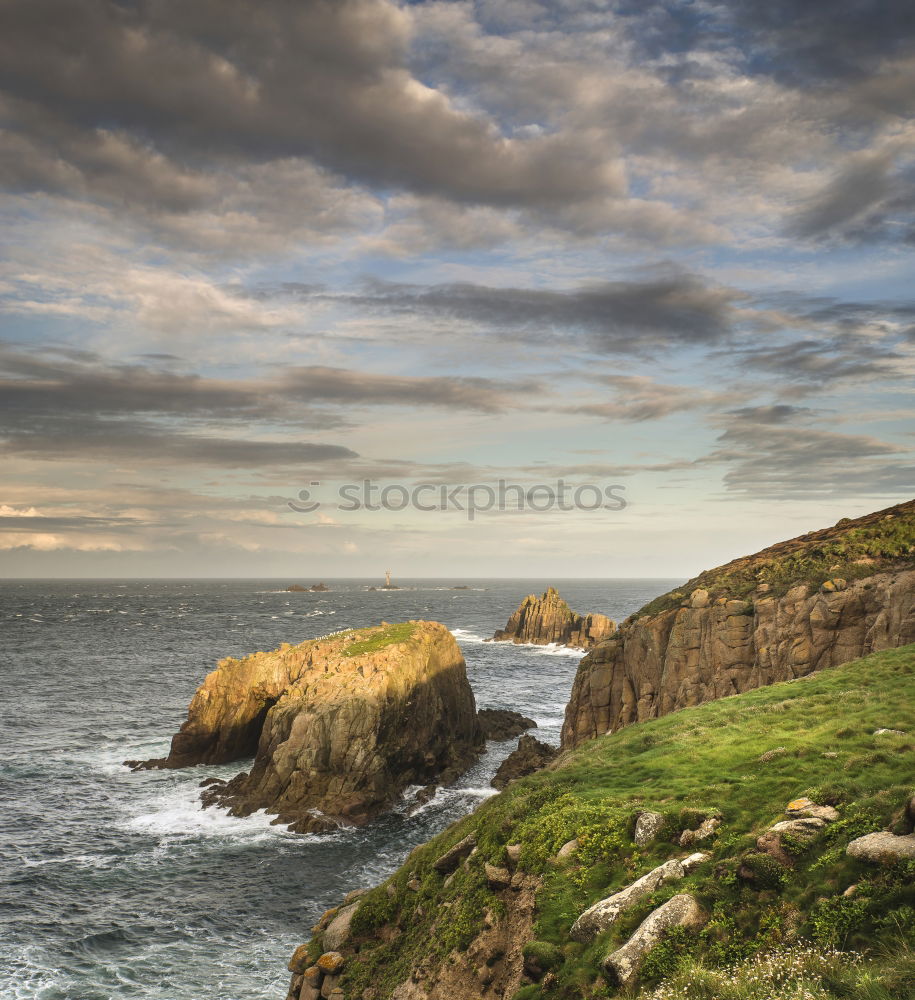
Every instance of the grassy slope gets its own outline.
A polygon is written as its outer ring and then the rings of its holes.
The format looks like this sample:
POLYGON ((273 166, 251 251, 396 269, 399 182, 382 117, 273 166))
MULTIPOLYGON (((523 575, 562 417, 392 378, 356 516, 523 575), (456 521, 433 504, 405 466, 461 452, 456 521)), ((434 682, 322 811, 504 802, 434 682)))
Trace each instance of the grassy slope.
MULTIPOLYGON (((557 766, 516 783, 418 851, 390 881, 367 896, 354 921, 360 953, 346 975, 346 995, 358 996, 370 984, 384 998, 421 958, 465 947, 479 931, 485 908, 499 912, 502 904, 486 887, 483 862, 504 864, 504 846, 521 842, 521 869, 543 875, 535 937, 554 946, 556 984, 548 991, 551 999, 613 995, 597 974, 602 956, 623 942, 652 908, 676 892, 693 891, 712 917, 699 938, 673 938, 655 950, 644 969, 648 985, 673 971, 683 951, 714 965, 734 962, 798 936, 844 948, 869 949, 915 923, 914 865, 878 870, 846 858, 844 849, 849 839, 890 825, 913 790, 915 750, 911 736, 873 736, 875 729, 886 727, 915 733, 915 645, 882 653, 804 678, 674 713, 589 742, 563 756, 557 766), (669 858, 687 853, 667 840, 640 849, 630 840, 636 813, 646 807, 666 814, 671 833, 712 812, 724 818, 719 837, 707 848, 713 856, 685 881, 666 886, 589 945, 572 942, 567 935, 572 921, 586 907, 669 858), (771 866, 761 873, 770 886, 749 885, 736 875, 741 859, 753 851, 756 836, 780 818, 786 802, 803 794, 838 807, 842 816, 813 847, 799 854, 794 871, 771 866), (473 828, 480 848, 447 888, 431 867, 432 861, 473 828), (559 868, 547 860, 573 836, 582 844, 574 862, 559 868), (385 925, 401 929, 395 940, 382 944, 378 931, 385 925), (854 898, 841 895, 852 882, 860 886, 854 898), (420 881, 419 892, 406 888, 412 875, 420 881), (759 757, 775 748, 784 748, 764 763, 759 757)), ((524 997, 541 995, 537 985, 523 988, 524 997)))
POLYGON ((911 568, 915 563, 915 501, 908 502, 852 520, 845 518, 833 526, 776 544, 758 553, 703 572, 678 589, 655 599, 634 615, 653 614, 679 606, 687 595, 697 587, 707 589, 713 599, 723 596, 738 599, 751 597, 760 583, 769 584, 772 595, 779 596, 801 582, 816 588, 830 578, 859 579, 887 569, 911 568))

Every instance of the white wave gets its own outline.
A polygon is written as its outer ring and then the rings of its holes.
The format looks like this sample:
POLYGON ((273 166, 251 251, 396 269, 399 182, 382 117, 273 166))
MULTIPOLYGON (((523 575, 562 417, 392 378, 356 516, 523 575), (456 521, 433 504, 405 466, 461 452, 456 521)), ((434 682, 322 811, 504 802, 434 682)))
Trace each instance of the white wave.
POLYGON ((23 866, 27 868, 34 868, 55 865, 66 865, 71 868, 95 869, 106 868, 120 860, 116 855, 108 854, 93 855, 84 854, 42 859, 32 859, 20 854, 19 859, 23 866))
POLYGON ((541 646, 540 645, 524 644, 527 648, 534 648, 542 655, 563 656, 567 656, 581 659, 585 654, 584 650, 553 643, 541 646))
POLYGON ((483 643, 488 641, 481 636, 468 630, 460 628, 450 629, 452 634, 458 642, 477 643, 483 643))
POLYGON ((207 839, 248 841, 297 836, 282 826, 272 826, 271 822, 275 817, 260 811, 244 818, 231 816, 228 812, 217 807, 203 809, 200 802, 198 783, 183 784, 152 795, 144 802, 148 811, 126 818, 124 825, 131 830, 161 837, 166 844, 169 840, 207 839))

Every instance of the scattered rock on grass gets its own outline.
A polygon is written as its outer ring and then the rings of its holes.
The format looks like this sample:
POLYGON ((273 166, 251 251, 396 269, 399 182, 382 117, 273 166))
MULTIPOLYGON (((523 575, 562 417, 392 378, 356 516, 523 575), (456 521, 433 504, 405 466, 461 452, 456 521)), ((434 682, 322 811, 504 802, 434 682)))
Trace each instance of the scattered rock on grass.
POLYGON ((892 864, 899 861, 915 859, 915 834, 899 836, 886 832, 875 832, 858 838, 849 842, 846 852, 848 856, 861 860, 882 864, 892 864))
POLYGON ((703 912, 694 898, 688 894, 680 894, 673 897, 653 912, 643 921, 627 943, 606 957, 601 966, 612 983, 624 986, 635 980, 644 957, 661 939, 666 932, 675 927, 698 929, 704 922, 703 912))
POLYGON ((707 858, 706 854, 696 853, 681 859, 672 859, 654 869, 627 887, 596 903, 583 912, 573 925, 570 933, 572 938, 579 941, 588 941, 612 925, 619 915, 653 892, 666 882, 681 879, 707 858))
POLYGON ((634 834, 634 841, 637 845, 641 846, 653 841, 664 825, 664 816, 659 813, 651 811, 644 811, 639 814, 636 822, 634 834))

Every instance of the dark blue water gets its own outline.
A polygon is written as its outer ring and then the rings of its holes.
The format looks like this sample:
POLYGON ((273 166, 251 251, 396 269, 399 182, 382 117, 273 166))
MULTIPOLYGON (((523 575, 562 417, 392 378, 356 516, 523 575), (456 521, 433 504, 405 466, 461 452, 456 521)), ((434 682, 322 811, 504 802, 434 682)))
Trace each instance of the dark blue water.
MULTIPOLYGON (((517 709, 539 721, 538 737, 557 744, 563 711, 580 654, 567 650, 481 642, 505 622, 524 595, 558 581, 404 581, 405 590, 369 593, 366 582, 334 581, 332 593, 286 594, 278 581, 29 581, 0 583, 0 623, 3 645, 0 663, 0 997, 46 1000, 212 1000, 278 1000, 286 995, 286 960, 320 913, 351 889, 376 883, 397 867, 409 851, 492 794, 488 781, 513 744, 492 744, 483 760, 454 788, 442 791, 417 815, 395 812, 367 828, 314 838, 289 834, 261 813, 243 820, 198 807, 198 784, 206 775, 234 775, 243 764, 165 772, 130 773, 121 760, 164 755, 197 685, 219 658, 273 648, 348 627, 414 618, 440 620, 452 629, 464 652, 478 706, 517 709), (472 590, 450 590, 455 582, 470 584, 472 590)), ((558 582, 561 594, 579 611, 601 611, 619 620, 675 582, 642 580, 558 582)))

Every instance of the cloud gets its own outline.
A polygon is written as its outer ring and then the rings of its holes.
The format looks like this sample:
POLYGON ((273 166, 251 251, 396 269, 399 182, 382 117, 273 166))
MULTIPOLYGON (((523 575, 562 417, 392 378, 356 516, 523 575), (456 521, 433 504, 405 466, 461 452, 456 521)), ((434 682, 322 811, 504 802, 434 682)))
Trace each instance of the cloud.
POLYGON ((675 414, 693 410, 701 410, 728 404, 741 397, 737 393, 712 390, 699 386, 674 385, 661 383, 648 376, 628 376, 611 375, 597 377, 596 381, 611 388, 617 397, 611 402, 592 403, 563 408, 563 412, 591 416, 612 421, 618 420, 636 422, 655 420, 675 414))
POLYGON ((24 142, 43 147, 50 162, 56 148, 64 153, 65 163, 32 176, 47 187, 66 185, 74 173, 120 197, 127 193, 170 209, 200 202, 199 184, 174 163, 193 156, 256 162, 305 157, 338 174, 369 183, 484 204, 505 205, 551 205, 622 193, 623 181, 609 151, 574 135, 540 135, 524 139, 506 137, 491 117, 459 107, 445 92, 424 85, 409 69, 408 56, 414 29, 409 9, 387 0, 318 0, 292 5, 282 0, 264 0, 255 19, 238 0, 159 0, 127 5, 80 0, 11 0, 4 9, 5 28, 0 43, 1 82, 24 142), (136 182, 145 175, 159 179, 144 190, 136 182))
POLYGON ((822 385, 852 378, 902 377, 904 373, 899 367, 900 355, 890 349, 853 337, 842 337, 829 340, 804 339, 769 347, 743 349, 733 357, 744 370, 772 373, 792 382, 822 385))
POLYGON ((547 340, 556 335, 572 338, 584 334, 592 350, 604 352, 641 350, 664 343, 713 344, 729 335, 738 319, 737 304, 747 297, 737 290, 712 285, 693 275, 677 273, 647 280, 595 283, 568 290, 484 286, 470 283, 421 286, 373 281, 366 284, 364 292, 346 297, 349 302, 367 310, 444 318, 484 328, 547 340))
POLYGON ((868 436, 805 428, 801 433, 796 427, 777 423, 738 421, 718 438, 718 448, 704 460, 711 463, 726 463, 729 467, 722 478, 728 492, 747 496, 789 498, 833 496, 843 497, 911 494, 915 488, 915 473, 910 452, 899 446, 868 436))

